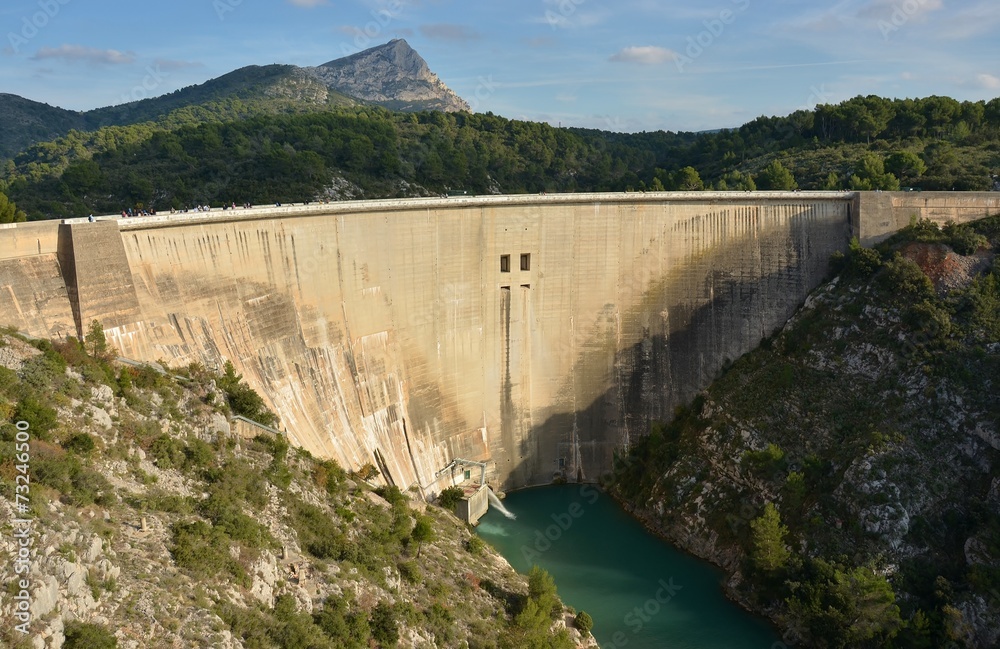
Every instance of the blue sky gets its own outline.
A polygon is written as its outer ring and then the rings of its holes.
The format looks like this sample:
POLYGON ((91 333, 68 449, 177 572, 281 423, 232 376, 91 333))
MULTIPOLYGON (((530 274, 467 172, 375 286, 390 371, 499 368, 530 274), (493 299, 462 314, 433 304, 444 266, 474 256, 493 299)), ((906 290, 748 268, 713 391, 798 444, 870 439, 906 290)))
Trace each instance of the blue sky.
POLYGON ((173 0, 167 3, 126 0, 4 0, 0 12, 0 90, 67 108, 82 110, 165 93, 204 81, 245 65, 276 63, 316 65, 395 38, 406 38, 442 80, 479 110, 517 118, 622 131, 707 129, 737 126, 759 115, 778 115, 863 94, 903 97, 943 95, 972 100, 1000 97, 1000 4, 995 0, 850 0, 810 3, 787 0, 712 0, 697 3, 675 0, 515 0, 173 0))

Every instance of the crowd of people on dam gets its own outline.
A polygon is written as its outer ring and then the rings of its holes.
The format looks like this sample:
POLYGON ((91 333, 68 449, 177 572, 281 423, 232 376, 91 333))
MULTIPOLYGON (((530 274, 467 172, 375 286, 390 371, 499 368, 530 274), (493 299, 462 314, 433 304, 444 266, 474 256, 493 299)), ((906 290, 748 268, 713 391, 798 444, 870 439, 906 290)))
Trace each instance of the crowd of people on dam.
MULTIPOLYGON (((228 204, 224 204, 220 207, 213 207, 208 204, 198 204, 190 208, 183 208, 179 209, 171 207, 169 211, 170 214, 185 214, 191 212, 208 212, 218 210, 224 211, 240 209, 251 209, 256 206, 250 202, 245 202, 238 206, 234 201, 228 204)), ((134 208, 123 208, 120 214, 121 218, 127 218, 147 216, 156 216, 158 213, 156 209, 152 208, 147 209, 142 207, 134 208)), ((282 202, 275 202, 274 207, 282 207, 282 202)), ((92 213, 88 218, 89 221, 95 221, 92 213)), ((303 201, 303 206, 308 204, 312 201, 303 201)), ((318 202, 327 203, 331 201, 324 200, 318 202)))
MULTIPOLYGON (((147 209, 140 207, 133 208, 126 208, 122 209, 120 216, 124 218, 147 216, 155 216, 158 214, 155 208, 147 209)), ((216 209, 207 204, 198 204, 193 207, 180 209, 170 208, 169 213, 173 214, 195 212, 208 212, 216 209)), ((235 201, 229 204, 223 204, 221 208, 222 211, 238 209, 235 201)), ((240 206, 244 209, 251 209, 254 205, 249 202, 245 202, 240 206)), ((280 206, 280 203, 276 205, 280 206)))

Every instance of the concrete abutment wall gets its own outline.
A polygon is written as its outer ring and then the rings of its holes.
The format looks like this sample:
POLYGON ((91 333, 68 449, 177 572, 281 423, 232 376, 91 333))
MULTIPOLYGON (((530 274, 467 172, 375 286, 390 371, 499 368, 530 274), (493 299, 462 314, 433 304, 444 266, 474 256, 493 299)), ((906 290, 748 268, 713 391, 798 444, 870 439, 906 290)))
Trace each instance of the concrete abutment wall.
MULTIPOLYGON (((559 476, 592 480, 611 468, 612 453, 709 383, 726 361, 739 357, 780 326, 826 274, 829 254, 845 248, 851 235, 877 239, 902 219, 881 194, 819 193, 730 193, 595 194, 383 201, 63 224, 22 224, 0 232, 0 307, 4 320, 36 336, 76 335, 96 318, 125 357, 220 367, 227 358, 276 409, 292 442, 353 469, 373 462, 399 487, 434 485, 434 474, 456 457, 489 462, 489 481, 503 490, 543 483, 559 476), (869 205, 876 205, 877 225, 868 219, 869 205)), ((979 198, 980 210, 993 210, 989 195, 979 198)), ((931 199, 921 209, 944 215, 931 199)))

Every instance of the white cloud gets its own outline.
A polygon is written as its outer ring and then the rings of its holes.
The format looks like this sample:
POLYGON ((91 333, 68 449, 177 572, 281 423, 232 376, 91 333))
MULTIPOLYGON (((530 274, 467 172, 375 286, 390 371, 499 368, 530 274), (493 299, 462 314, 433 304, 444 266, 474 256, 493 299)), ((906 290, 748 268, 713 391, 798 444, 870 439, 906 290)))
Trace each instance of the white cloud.
POLYGON ((59 59, 69 62, 83 62, 91 65, 112 64, 129 64, 135 61, 136 56, 134 52, 123 52, 111 49, 104 50, 76 45, 64 44, 57 48, 44 47, 38 50, 32 58, 36 60, 59 59))
POLYGON ((992 90, 1000 90, 1000 78, 990 74, 982 73, 975 76, 979 86, 985 89, 992 90))
POLYGON ((632 46, 624 48, 610 57, 610 61, 614 62, 637 63, 651 65, 660 64, 677 59, 677 53, 669 49, 656 46, 632 46))
POLYGON ((289 4, 300 7, 307 8, 311 8, 316 7, 322 5, 328 4, 328 0, 287 0, 289 4))
POLYGON ((605 23, 612 17, 612 13, 604 9, 588 10, 581 9, 576 3, 568 0, 545 0, 546 11, 529 18, 528 22, 538 24, 545 24, 554 29, 566 29, 587 28, 601 25, 605 23))

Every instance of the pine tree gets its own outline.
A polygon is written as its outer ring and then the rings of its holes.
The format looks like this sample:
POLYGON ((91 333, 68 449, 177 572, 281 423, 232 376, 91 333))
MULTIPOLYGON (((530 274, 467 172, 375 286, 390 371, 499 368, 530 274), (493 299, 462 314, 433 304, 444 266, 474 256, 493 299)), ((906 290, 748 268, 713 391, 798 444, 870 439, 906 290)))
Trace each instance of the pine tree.
POLYGON ((798 186, 791 172, 782 165, 780 161, 775 160, 764 168, 757 178, 757 184, 761 189, 772 190, 781 190, 786 191, 796 189, 798 186))
POLYGON ((16 205, 12 202, 9 199, 4 193, 0 192, 0 223, 7 223, 22 222, 26 221, 26 216, 24 212, 17 209, 16 205))
POLYGON ((434 531, 429 518, 425 516, 419 516, 411 533, 411 539, 418 544, 417 558, 419 558, 421 549, 423 543, 431 541, 435 538, 434 531))
POLYGON ((93 320, 85 337, 85 343, 87 350, 92 357, 99 360, 104 360, 108 353, 108 348, 105 334, 101 323, 97 320, 93 320))
POLYGON ((769 572, 782 568, 787 564, 790 554, 784 543, 784 539, 788 531, 787 527, 781 524, 780 515, 774 503, 767 503, 761 516, 751 522, 752 559, 756 567, 761 570, 769 572))

